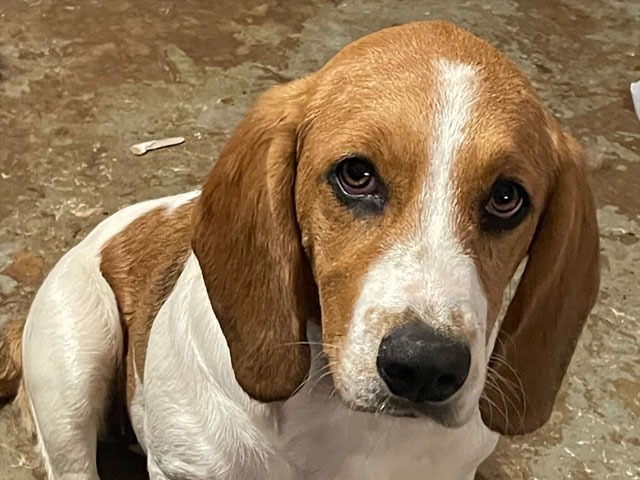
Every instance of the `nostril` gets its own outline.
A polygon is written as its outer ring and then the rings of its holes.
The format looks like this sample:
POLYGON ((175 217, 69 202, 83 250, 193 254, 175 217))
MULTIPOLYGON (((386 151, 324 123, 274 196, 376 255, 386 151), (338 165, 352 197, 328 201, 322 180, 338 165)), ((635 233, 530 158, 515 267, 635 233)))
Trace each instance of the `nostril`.
POLYGON ((416 390, 416 385, 419 383, 418 374, 415 369, 410 366, 399 363, 388 363, 383 365, 380 371, 383 380, 390 386, 393 393, 403 396, 409 395, 411 391, 416 390))
POLYGON ((464 383, 465 377, 461 377, 451 374, 445 374, 436 378, 434 382, 429 385, 426 385, 422 393, 424 399, 437 402, 445 400, 454 394, 462 385, 464 383))
POLYGON ((390 389, 392 393, 416 402, 420 394, 420 390, 422 382, 420 378, 420 371, 415 365, 408 363, 396 362, 388 358, 378 357, 378 370, 381 377, 390 389))

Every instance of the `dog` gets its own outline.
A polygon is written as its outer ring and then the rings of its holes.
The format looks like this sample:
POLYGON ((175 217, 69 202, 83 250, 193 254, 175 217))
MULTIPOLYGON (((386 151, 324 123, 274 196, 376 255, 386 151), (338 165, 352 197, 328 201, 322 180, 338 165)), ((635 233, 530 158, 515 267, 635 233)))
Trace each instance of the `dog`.
POLYGON ((394 26, 366 36, 346 46, 315 73, 265 91, 237 127, 200 190, 127 206, 103 221, 55 265, 36 294, 25 324, 4 330, 0 390, 7 397, 20 388, 34 426, 43 463, 50 479, 97 479, 96 442, 114 424, 119 400, 146 458, 151 479, 288 480, 473 479, 479 465, 494 449, 499 435, 531 433, 548 420, 581 331, 599 290, 599 243, 594 201, 587 181, 585 159, 579 143, 563 131, 515 65, 485 41, 446 21, 427 21, 394 26), (514 293, 503 303, 512 281, 518 282, 514 293))

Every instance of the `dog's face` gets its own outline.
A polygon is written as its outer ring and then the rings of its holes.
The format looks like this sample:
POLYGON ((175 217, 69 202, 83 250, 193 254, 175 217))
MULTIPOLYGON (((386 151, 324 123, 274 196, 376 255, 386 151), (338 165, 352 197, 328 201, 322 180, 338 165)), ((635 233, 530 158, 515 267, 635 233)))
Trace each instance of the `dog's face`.
POLYGON ((296 186, 296 203, 303 244, 312 261, 322 309, 323 339, 335 385, 345 401, 358 408, 404 414, 431 415, 452 426, 466 422, 478 404, 495 336, 491 335, 504 288, 527 251, 549 188, 545 172, 551 159, 551 138, 542 112, 532 97, 509 91, 525 86, 519 79, 504 78, 509 72, 459 59, 428 55, 406 35, 393 40, 405 56, 395 61, 382 55, 346 51, 320 75, 321 91, 312 98, 298 144, 299 163, 296 186))
MULTIPOLYGON (((488 44, 448 24, 419 23, 379 32, 348 46, 318 72, 270 99, 257 110, 276 109, 279 102, 290 106, 274 115, 276 130, 264 154, 268 166, 254 173, 265 177, 266 216, 288 240, 266 240, 258 250, 275 264, 252 271, 259 277, 287 262, 295 265, 282 273, 282 289, 297 292, 294 299, 263 286, 257 302, 273 316, 292 319, 284 322, 285 339, 302 340, 300 316, 310 315, 310 289, 320 305, 324 349, 336 388, 344 400, 354 408, 402 415, 429 416, 446 425, 463 425, 477 408, 491 361, 499 375, 520 384, 525 400, 541 392, 540 412, 531 413, 535 419, 514 427, 503 421, 502 431, 528 430, 547 414, 597 288, 597 233, 592 202, 573 141, 563 134, 516 68, 488 44), (530 255, 527 270, 501 329, 496 323, 505 288, 525 256, 530 255), (555 367, 546 379, 529 367, 527 360, 537 357, 555 367), (580 271, 578 241, 587 244, 585 272, 580 271), (281 164, 267 159, 284 157, 292 170, 279 170, 281 164), (562 280, 576 281, 561 296, 562 280), (564 323, 544 317, 557 312, 564 323), (276 254, 272 250, 274 243, 287 246, 276 254), (267 307, 275 294, 277 307, 267 307), (568 258, 555 261, 564 252, 568 258)), ((235 345, 247 345, 251 330, 238 333, 238 308, 215 299, 234 294, 203 267, 212 301, 230 343, 233 360, 235 345)), ((239 346, 234 369, 242 385, 247 368, 245 387, 277 367, 257 369, 241 364, 239 346)), ((221 166, 216 177, 213 172, 203 194, 207 202, 218 205, 224 198, 210 199, 224 174, 221 166)), ((241 127, 233 151, 248 137, 241 127)), ((263 393, 268 387, 255 388, 256 397, 279 396, 263 393)), ((249 233, 256 239, 263 230, 253 225, 249 233)), ((244 125, 259 130, 265 119, 244 125)), ((282 361, 297 364, 294 351, 282 361)), ((239 175, 227 170, 224 179, 239 175)), ((235 272, 239 267, 216 267, 235 272)), ((265 203, 257 193, 254 202, 265 203)))

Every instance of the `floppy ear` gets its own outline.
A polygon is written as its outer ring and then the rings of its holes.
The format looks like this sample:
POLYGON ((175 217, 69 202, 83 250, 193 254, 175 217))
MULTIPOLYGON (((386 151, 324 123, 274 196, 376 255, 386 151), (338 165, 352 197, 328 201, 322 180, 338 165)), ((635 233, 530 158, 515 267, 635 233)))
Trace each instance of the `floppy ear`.
POLYGON ((308 346, 302 343, 306 340, 306 320, 318 314, 317 288, 302 248, 296 217, 294 197, 297 133, 305 101, 307 80, 303 79, 286 85, 273 87, 259 98, 232 135, 206 181, 195 211, 192 247, 201 267, 212 306, 229 345, 234 372, 239 383, 250 396, 262 401, 273 401, 289 397, 306 376, 310 363, 308 346))
POLYGON ((574 139, 559 133, 556 143, 558 154, 555 181, 528 252, 529 257, 522 277, 504 318, 490 363, 494 373, 504 378, 502 394, 491 387, 484 390, 486 398, 481 404, 484 419, 491 429, 510 435, 528 433, 542 426, 550 417, 556 397, 584 324, 595 302, 599 288, 599 240, 594 201, 586 177, 586 163, 580 147, 574 139), (489 403, 495 404, 492 413, 489 403))

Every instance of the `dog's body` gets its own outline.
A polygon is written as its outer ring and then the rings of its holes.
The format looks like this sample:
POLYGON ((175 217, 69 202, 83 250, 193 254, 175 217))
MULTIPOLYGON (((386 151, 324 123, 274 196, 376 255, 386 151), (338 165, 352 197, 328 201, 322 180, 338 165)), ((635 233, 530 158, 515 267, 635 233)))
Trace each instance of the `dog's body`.
MULTIPOLYGON (((260 403, 247 396, 233 378, 229 351, 209 303, 198 261, 190 254, 176 284, 155 318, 149 337, 143 383, 139 380, 128 409, 137 439, 148 454, 150 471, 158 478, 312 480, 360 480, 402 478, 431 478, 472 479, 476 468, 492 452, 498 437, 483 424, 479 410, 463 428, 448 429, 427 418, 419 419, 353 411, 335 394, 329 376, 322 375, 325 362, 315 344, 310 378, 295 396, 285 402, 260 403)), ((36 296, 25 331, 24 366, 39 438, 49 429, 49 419, 68 428, 69 438, 52 445, 61 448, 67 458, 86 459, 97 432, 84 429, 85 416, 107 411, 106 380, 112 378, 112 370, 121 362, 123 333, 116 299, 100 268, 103 248, 112 238, 161 208, 167 221, 188 223, 190 208, 199 191, 140 203, 123 209, 106 220, 59 261, 36 296), (90 372, 74 368, 74 362, 89 363, 86 359, 59 358, 61 363, 51 362, 59 351, 78 351, 73 345, 86 345, 99 337, 100 346, 89 350, 95 369, 90 372), (72 397, 58 400, 51 393, 51 377, 65 383, 57 386, 72 397), (76 385, 86 385, 101 396, 86 404, 76 385), (59 296, 71 299, 64 310, 59 309, 59 296), (79 285, 83 285, 83 295, 75 296, 79 285)), ((73 468, 69 463, 55 464, 57 452, 42 445, 52 478, 66 478, 56 471, 73 468)), ((320 342, 318 327, 310 324, 309 342, 320 342)), ((171 256, 179 256, 180 245, 176 244, 171 256)), ((131 240, 144 243, 145 237, 135 236, 131 240)))
MULTIPOLYGON (((37 293, 23 332, 23 386, 50 479, 96 479, 95 444, 118 399, 123 399, 137 439, 146 453, 151 478, 242 480, 472 479, 479 465, 495 447, 498 431, 509 434, 532 431, 548 419, 561 381, 598 288, 598 242, 595 212, 579 148, 545 111, 515 68, 487 44, 447 23, 427 22, 389 29, 354 43, 312 76, 265 93, 237 129, 201 191, 139 203, 110 216, 59 261, 37 293), (526 269, 502 322, 499 315, 504 290, 525 257, 526 269)), ((9 361, 0 379, 0 393, 13 393, 20 360, 9 361)))

